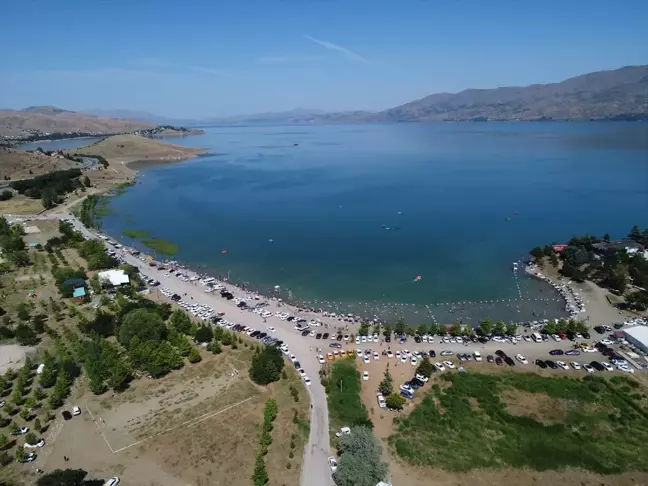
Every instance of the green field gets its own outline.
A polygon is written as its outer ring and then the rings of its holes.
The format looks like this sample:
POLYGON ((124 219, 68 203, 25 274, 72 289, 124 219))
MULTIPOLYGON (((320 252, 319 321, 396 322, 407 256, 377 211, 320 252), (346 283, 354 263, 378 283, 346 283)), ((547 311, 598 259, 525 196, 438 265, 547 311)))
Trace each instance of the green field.
POLYGON ((394 420, 397 431, 388 440, 399 456, 413 465, 439 467, 447 470, 462 471, 478 468, 495 468, 508 466, 538 470, 558 469, 568 467, 581 468, 603 474, 648 470, 648 402, 645 390, 635 381, 625 376, 616 376, 609 379, 589 376, 582 379, 552 378, 530 373, 509 373, 501 375, 491 375, 472 373, 443 374, 447 383, 439 382, 443 386, 434 385, 421 402, 408 416, 394 420))
POLYGON ((339 430, 341 426, 369 425, 369 419, 367 410, 360 398, 361 384, 360 374, 356 367, 356 362, 352 357, 334 362, 330 373, 325 380, 331 430, 339 430))
POLYGON ((178 245, 169 241, 160 239, 152 238, 142 239, 141 241, 143 244, 157 252, 166 255, 173 255, 177 253, 179 249, 178 245))

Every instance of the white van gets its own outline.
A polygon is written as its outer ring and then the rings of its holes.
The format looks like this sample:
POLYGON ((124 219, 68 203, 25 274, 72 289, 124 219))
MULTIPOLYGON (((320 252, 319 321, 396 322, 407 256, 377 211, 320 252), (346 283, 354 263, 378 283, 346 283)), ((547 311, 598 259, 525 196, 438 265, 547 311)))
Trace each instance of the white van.
POLYGON ((536 332, 532 334, 532 338, 536 343, 540 343, 543 342, 542 336, 538 333, 536 332))
POLYGON ((473 356, 475 360, 476 361, 482 361, 482 357, 479 351, 475 351, 473 352, 473 356))

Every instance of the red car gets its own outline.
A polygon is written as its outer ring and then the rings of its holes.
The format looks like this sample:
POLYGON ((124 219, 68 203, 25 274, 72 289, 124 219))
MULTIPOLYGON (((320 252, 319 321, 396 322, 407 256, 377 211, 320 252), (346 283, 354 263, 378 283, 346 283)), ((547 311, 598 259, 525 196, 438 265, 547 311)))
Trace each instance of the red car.
POLYGON ((566 340, 567 338, 567 337, 563 332, 559 332, 557 333, 559 337, 563 340, 566 340))

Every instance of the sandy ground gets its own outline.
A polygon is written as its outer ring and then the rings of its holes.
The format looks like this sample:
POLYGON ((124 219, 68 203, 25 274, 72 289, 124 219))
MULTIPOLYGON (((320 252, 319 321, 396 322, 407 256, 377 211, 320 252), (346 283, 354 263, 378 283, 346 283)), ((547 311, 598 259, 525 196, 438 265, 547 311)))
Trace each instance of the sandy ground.
POLYGON ((6 345, 0 345, 0 374, 5 373, 10 368, 17 370, 22 366, 26 357, 29 356, 34 357, 37 353, 37 349, 33 347, 29 347, 12 344, 8 344, 6 345))
POLYGON ((550 278, 554 283, 561 284, 569 282, 570 287, 576 290, 584 298, 586 311, 578 317, 583 319, 587 319, 587 324, 591 327, 602 325, 609 325, 615 322, 621 322, 636 317, 636 314, 620 310, 612 306, 607 298, 614 295, 590 281, 579 283, 565 279, 558 273, 556 268, 546 263, 540 271, 545 276, 550 278))
POLYGON ((9 176, 12 180, 32 177, 54 171, 79 167, 79 163, 63 158, 58 158, 49 156, 36 152, 29 152, 22 150, 9 149, 0 147, 0 180, 4 180, 4 176, 9 176))
MULTIPOLYGON (((288 369, 289 379, 265 388, 256 386, 247 376, 247 367, 252 351, 242 346, 238 350, 226 349, 219 356, 203 352, 203 362, 188 366, 159 380, 139 379, 124 393, 114 395, 109 392, 99 397, 87 392, 72 397, 68 404, 81 406, 83 413, 69 421, 58 418, 44 439, 53 447, 44 448, 35 465, 49 471, 58 468, 82 468, 91 472, 93 477, 105 478, 117 475, 127 484, 139 486, 157 485, 180 486, 191 485, 248 486, 258 446, 258 431, 262 421, 265 399, 271 396, 277 400, 279 411, 267 460, 271 486, 294 485, 299 481, 300 458, 288 459, 291 434, 300 435, 296 425, 292 423, 294 407, 303 419, 309 406, 301 380, 294 370, 288 369), (288 390, 291 384, 298 386, 303 400, 296 404, 288 390), (288 462, 292 465, 290 470, 285 469, 288 462), (71 458, 66 463, 64 456, 71 458)), ((295 438, 296 446, 303 447, 305 438, 295 438)))

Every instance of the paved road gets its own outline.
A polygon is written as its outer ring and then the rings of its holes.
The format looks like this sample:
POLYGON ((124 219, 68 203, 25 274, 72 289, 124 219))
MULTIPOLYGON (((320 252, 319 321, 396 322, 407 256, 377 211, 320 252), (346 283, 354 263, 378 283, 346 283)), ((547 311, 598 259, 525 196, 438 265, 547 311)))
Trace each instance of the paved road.
MULTIPOLYGON (((309 440, 305 448, 301 482, 302 486, 332 486, 328 461, 330 448, 329 435, 328 412, 325 389, 320 383, 318 373, 320 368, 315 352, 310 350, 301 336, 292 329, 292 324, 275 317, 268 318, 265 324, 259 315, 240 309, 232 302, 210 293, 205 293, 202 285, 196 283, 184 282, 174 277, 166 278, 156 269, 127 253, 123 252, 122 256, 126 262, 139 268, 144 274, 157 278, 163 286, 180 295, 188 294, 183 298, 201 304, 208 305, 220 312, 224 312, 227 320, 262 330, 269 326, 276 327, 276 337, 285 343, 300 362, 312 382, 311 386, 307 387, 310 394, 312 407, 310 421, 310 433, 309 440)), ((72 215, 66 215, 73 220, 78 230, 89 237, 97 236, 85 228, 72 215)), ((270 301, 267 309, 272 312, 286 309, 279 307, 278 303, 270 301)), ((242 291, 230 286, 230 290, 236 294, 242 295, 242 291)))

